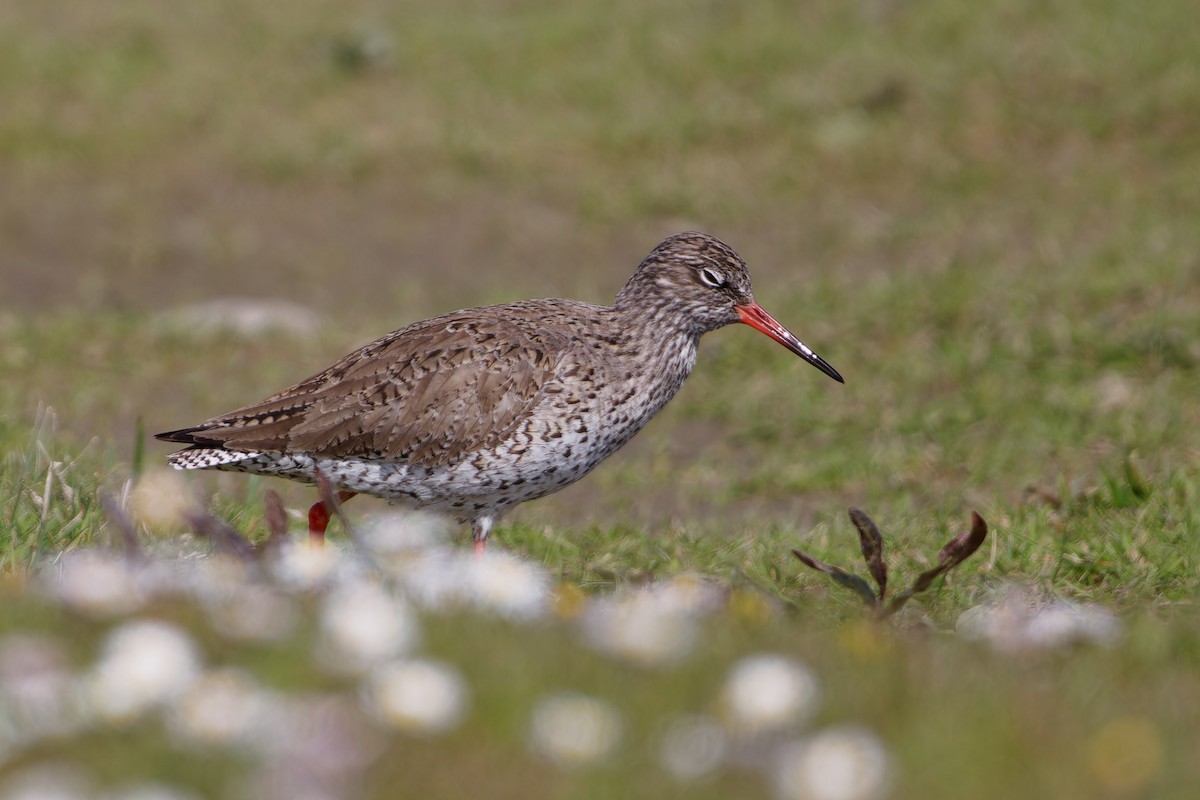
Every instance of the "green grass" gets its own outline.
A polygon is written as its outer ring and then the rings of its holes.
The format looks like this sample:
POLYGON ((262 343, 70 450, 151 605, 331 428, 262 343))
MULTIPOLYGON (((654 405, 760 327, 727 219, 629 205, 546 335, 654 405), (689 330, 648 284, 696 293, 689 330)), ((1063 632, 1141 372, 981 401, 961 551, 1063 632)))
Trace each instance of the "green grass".
MULTIPOLYGON (((496 543, 545 565, 564 587, 594 595, 693 570, 783 610, 758 624, 732 606, 705 624, 702 651, 672 670, 643 672, 581 650, 567 623, 529 629, 460 615, 429 626, 429 652, 462 668, 480 697, 468 725, 444 739, 394 743, 370 790, 409 785, 416 796, 453 796, 468 782, 497 797, 534 785, 548 798, 766 793, 760 778, 733 771, 702 787, 679 787, 654 766, 659 727, 678 713, 706 712, 729 664, 749 651, 783 651, 810 663, 827 696, 818 725, 861 721, 881 736, 896 762, 895 797, 1188 797, 1195 784, 1198 641, 1193 620, 1200 583, 1200 224, 1200 152, 1193 129, 1200 107, 1200 20, 1189 3, 834 3, 380 3, 331 6, 307 0, 281 15, 267 3, 86 5, 21 1, 0 10, 0 226, 6 252, 0 308, 0 569, 10 587, 3 630, 46 630, 70 643, 80 664, 94 657, 100 630, 27 592, 27 576, 73 548, 114 543, 97 494, 122 495, 144 444, 144 469, 156 469, 165 450, 137 433, 175 428, 266 395, 399 324, 449 308, 553 293, 606 302, 661 235, 696 226, 722 236, 748 259, 761 303, 847 376, 839 387, 746 328, 706 336, 697 370, 677 399, 626 449, 572 489, 518 509, 496 532, 496 543), (1128 627, 1121 644, 1012 657, 948 635, 959 615, 1007 584, 1116 609, 1128 627), (918 575, 977 509, 992 527, 988 542, 887 629, 864 627, 858 601, 790 557, 792 547, 861 572, 847 506, 866 509, 883 529, 896 586, 918 575), (562 774, 527 753, 524 716, 540 692, 575 687, 610 699, 633 729, 612 766, 562 774), (232 294, 296 299, 326 314, 312 336, 192 336, 161 324, 161 310, 232 294), (1128 775, 1147 774, 1132 787, 1112 784, 1105 747, 1134 730, 1128 775)), ((154 767, 208 795, 238 770, 198 768, 149 725, 0 762, 0 779, 45 755, 85 761, 103 782, 154 767)), ((313 501, 308 489, 225 475, 194 477, 196 490, 239 529, 263 538, 262 492, 275 487, 295 509, 313 501)), ((304 632, 276 648, 234 649, 201 632, 214 660, 248 664, 263 680, 305 689, 329 684, 307 666, 304 632)), ((154 610, 203 632, 187 606, 154 610)), ((380 508, 356 499, 352 518, 380 508)))

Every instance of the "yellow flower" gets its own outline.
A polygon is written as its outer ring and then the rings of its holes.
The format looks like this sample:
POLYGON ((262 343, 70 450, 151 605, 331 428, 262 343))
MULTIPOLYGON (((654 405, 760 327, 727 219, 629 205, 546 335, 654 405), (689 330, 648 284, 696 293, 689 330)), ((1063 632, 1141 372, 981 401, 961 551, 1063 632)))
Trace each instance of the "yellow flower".
POLYGON ((1123 794, 1141 792, 1160 774, 1163 764, 1163 747, 1160 733, 1154 723, 1144 717, 1126 716, 1110 720, 1091 736, 1087 745, 1087 759, 1090 772, 1102 791, 1123 794))

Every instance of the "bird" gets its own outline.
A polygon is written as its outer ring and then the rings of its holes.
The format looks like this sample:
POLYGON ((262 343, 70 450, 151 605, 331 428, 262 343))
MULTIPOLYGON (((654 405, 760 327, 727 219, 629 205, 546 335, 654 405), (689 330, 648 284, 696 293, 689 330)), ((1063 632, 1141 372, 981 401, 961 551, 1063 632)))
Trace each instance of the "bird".
MULTIPOLYGON (((179 470, 212 469, 278 476, 312 484, 324 476, 343 502, 357 494, 373 495, 401 505, 447 515, 470 526, 476 553, 483 551, 495 521, 518 504, 554 493, 577 481, 628 442, 677 393, 694 368, 701 335, 736 322, 755 328, 841 384, 843 376, 756 303, 746 262, 727 244, 707 233, 687 232, 667 237, 646 256, 609 306, 565 299, 536 299, 455 311, 413 323, 376 339, 308 378, 265 399, 190 427, 156 434, 157 439, 188 446, 167 456, 168 464, 179 470)), ((322 544, 333 509, 322 499, 309 508, 309 541, 322 544)))

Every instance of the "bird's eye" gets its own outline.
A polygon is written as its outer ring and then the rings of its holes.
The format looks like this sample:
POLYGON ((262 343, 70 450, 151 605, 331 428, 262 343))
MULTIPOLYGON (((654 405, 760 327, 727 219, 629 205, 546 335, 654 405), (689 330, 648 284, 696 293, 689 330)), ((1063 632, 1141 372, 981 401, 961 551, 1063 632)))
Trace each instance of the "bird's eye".
POLYGON ((702 268, 699 273, 702 282, 711 287, 718 288, 725 286, 727 282, 724 276, 718 272, 707 268, 702 268))

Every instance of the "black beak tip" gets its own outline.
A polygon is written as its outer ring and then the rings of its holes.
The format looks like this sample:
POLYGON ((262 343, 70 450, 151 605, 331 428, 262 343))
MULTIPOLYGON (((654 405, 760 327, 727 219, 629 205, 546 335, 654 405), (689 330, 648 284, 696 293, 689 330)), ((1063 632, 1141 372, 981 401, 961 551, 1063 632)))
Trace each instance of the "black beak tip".
POLYGON ((813 363, 820 370, 829 377, 842 384, 845 384, 845 380, 839 372, 826 361, 818 356, 813 363))

